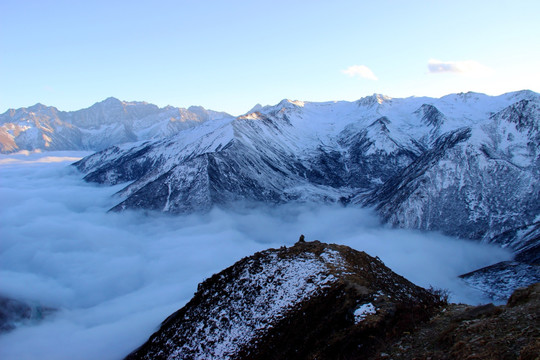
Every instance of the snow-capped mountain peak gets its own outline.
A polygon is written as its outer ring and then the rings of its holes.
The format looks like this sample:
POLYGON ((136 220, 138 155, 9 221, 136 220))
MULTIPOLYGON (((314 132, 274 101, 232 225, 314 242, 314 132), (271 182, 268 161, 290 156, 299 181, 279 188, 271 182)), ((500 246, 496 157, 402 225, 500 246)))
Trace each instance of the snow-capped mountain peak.
POLYGON ((357 101, 358 105, 366 107, 372 107, 370 106, 380 105, 384 103, 392 100, 392 98, 388 96, 382 94, 378 94, 374 93, 373 95, 362 98, 357 101))
POLYGON ((254 112, 257 112, 264 108, 263 107, 259 102, 258 104, 257 104, 246 113, 246 114, 254 112))

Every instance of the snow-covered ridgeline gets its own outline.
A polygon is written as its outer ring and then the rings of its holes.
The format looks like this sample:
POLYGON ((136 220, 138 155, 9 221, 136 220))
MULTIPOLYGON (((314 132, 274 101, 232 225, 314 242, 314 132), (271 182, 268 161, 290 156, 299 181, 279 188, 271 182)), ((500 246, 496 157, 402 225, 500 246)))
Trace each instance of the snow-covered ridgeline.
POLYGON ((144 102, 125 102, 111 97, 86 109, 69 112, 61 111, 55 108, 39 104, 26 108, 11 109, 0 115, 0 152, 6 153, 23 150, 101 150, 113 145, 129 142, 160 138, 174 134, 181 130, 187 129, 210 120, 222 118, 232 118, 227 114, 193 106, 187 109, 168 106, 161 109, 155 105, 144 102))

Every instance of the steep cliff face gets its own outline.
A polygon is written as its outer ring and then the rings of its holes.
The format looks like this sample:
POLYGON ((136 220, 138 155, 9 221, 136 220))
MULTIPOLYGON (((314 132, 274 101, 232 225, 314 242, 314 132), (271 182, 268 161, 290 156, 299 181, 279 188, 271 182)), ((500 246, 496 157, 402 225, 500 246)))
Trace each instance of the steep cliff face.
POLYGON ((407 136, 401 139, 395 137, 390 128, 393 124, 385 115, 368 125, 352 124, 339 134, 338 143, 344 151, 344 162, 346 170, 342 176, 348 185, 360 189, 374 189, 397 175, 399 171, 410 164, 425 152, 426 148, 412 138, 407 136))
POLYGON ((306 243, 300 242, 291 248, 271 249, 243 259, 234 265, 200 284, 197 292, 188 304, 165 320, 158 331, 143 345, 126 359, 193 359, 208 358, 231 359, 307 359, 366 358, 374 353, 381 343, 410 328, 429 317, 441 303, 437 297, 394 273, 379 260, 344 246, 324 244, 316 241, 306 243))

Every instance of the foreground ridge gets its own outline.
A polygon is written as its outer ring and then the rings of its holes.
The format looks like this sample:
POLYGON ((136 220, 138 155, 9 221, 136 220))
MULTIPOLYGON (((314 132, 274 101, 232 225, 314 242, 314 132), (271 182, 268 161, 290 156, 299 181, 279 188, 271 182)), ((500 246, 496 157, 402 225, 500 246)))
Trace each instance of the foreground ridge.
POLYGON ((203 282, 190 302, 165 320, 158 331, 143 345, 125 359, 276 359, 302 359, 364 358, 375 353, 381 343, 429 318, 442 303, 440 298, 394 273, 378 259, 345 246, 325 244, 316 241, 298 243, 291 248, 270 249, 245 258, 203 282))

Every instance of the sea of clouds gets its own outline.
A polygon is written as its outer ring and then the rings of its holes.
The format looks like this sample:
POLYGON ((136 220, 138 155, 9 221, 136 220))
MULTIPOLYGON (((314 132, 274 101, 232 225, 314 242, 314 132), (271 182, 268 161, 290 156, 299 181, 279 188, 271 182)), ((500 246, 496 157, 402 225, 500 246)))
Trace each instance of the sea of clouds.
POLYGON ((240 208, 236 211, 215 209, 209 213, 185 216, 146 214, 139 212, 107 213, 120 200, 113 196, 122 186, 108 187, 85 183, 75 168, 68 165, 85 153, 26 153, 14 155, 0 155, 0 295, 58 310, 42 320, 23 324, 13 331, 0 335, 0 358, 4 360, 49 359, 120 359, 143 343, 167 316, 181 307, 191 298, 199 282, 229 266, 243 257, 264 249, 294 244, 303 233, 307 239, 343 244, 379 257, 393 270, 421 286, 433 286, 451 290, 451 301, 473 303, 486 302, 479 293, 465 285, 455 276, 511 257, 509 253, 499 248, 451 238, 436 233, 391 229, 382 225, 372 211, 366 209, 308 205, 289 205, 276 207, 240 208))

